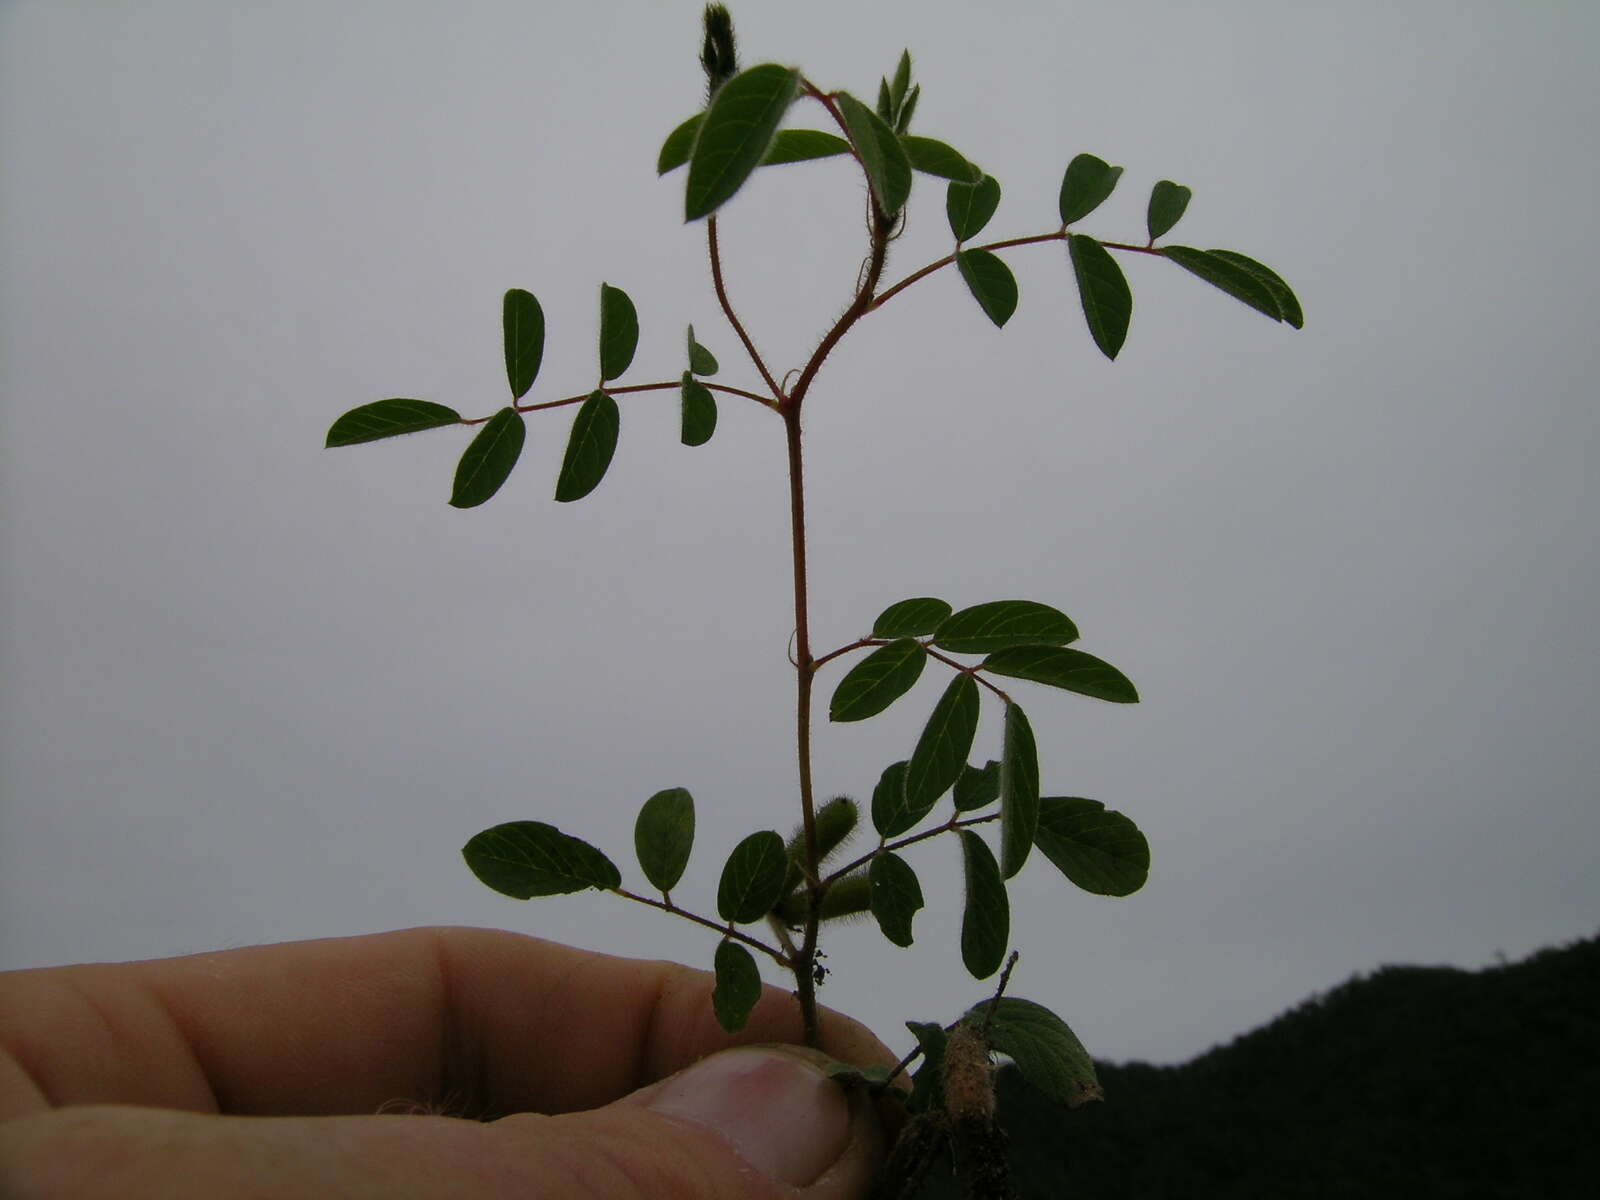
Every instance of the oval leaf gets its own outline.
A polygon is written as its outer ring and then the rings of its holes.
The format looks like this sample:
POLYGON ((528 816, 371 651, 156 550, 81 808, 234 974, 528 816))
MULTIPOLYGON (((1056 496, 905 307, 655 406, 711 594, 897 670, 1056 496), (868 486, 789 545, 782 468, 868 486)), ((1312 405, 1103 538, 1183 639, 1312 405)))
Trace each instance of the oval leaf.
POLYGON ((696 446, 706 443, 714 433, 717 420, 717 409, 713 395, 704 385, 695 380, 689 371, 684 371, 681 382, 681 441, 683 445, 696 446))
POLYGON ((1123 171, 1122 167, 1113 167, 1094 155, 1078 154, 1069 164, 1065 172, 1059 198, 1059 209, 1063 225, 1070 225, 1092 212, 1112 193, 1123 171))
POLYGON ((734 195, 767 154, 783 117, 799 89, 799 71, 772 63, 752 67, 731 78, 718 89, 698 129, 690 154, 685 201, 686 220, 694 220, 711 214, 734 195))
POLYGON ((622 375, 631 363, 637 346, 639 331, 636 309, 630 298, 623 290, 601 283, 601 299, 599 356, 602 382, 622 375))
POLYGON ((938 625, 933 644, 943 650, 959 653, 986 653, 1012 646, 1035 645, 1060 645, 1077 639, 1078 629, 1065 614, 1049 606, 1030 601, 1010 600, 982 603, 956 612, 938 625))
POLYGON ((558 502, 571 502, 588 495, 603 478, 613 458, 619 436, 620 416, 615 399, 603 391, 596 391, 585 400, 575 417, 556 487, 555 498, 558 502))
POLYGON ((987 224, 997 209, 1001 193, 1000 185, 994 177, 986 175, 976 183, 952 182, 947 189, 947 217, 953 234, 959 243, 978 235, 987 224))
POLYGON ((510 289, 505 293, 503 304, 504 353, 508 379, 514 399, 519 399, 527 393, 537 376, 541 364, 545 332, 544 314, 536 298, 523 289, 510 289))
POLYGON ((966 763, 978 723, 980 706, 977 684, 970 675, 960 674, 953 679, 935 707, 908 762, 905 781, 907 810, 918 814, 918 821, 955 782, 966 763))
POLYGON ((1018 288, 1012 273, 1003 261, 990 252, 980 249, 961 250, 957 256, 958 268, 969 289, 986 314, 998 327, 1002 327, 1014 312, 1018 302, 1018 288))
POLYGON ((882 838, 894 837, 908 830, 921 820, 926 812, 914 812, 908 809, 906 801, 905 782, 906 760, 901 760, 885 768, 874 790, 871 805, 871 816, 875 828, 882 838))
POLYGON ((701 112, 694 115, 684 121, 669 134, 658 153, 657 169, 658 175, 664 174, 687 162, 700 126, 705 114, 701 112))
POLYGON ((1034 841, 1043 854, 1077 887, 1097 895, 1126 896, 1140 889, 1149 877, 1150 853, 1147 840, 1132 820, 1094 800, 1074 797, 1043 797, 1034 841))
POLYGON ((525 427, 522 416, 514 408, 506 407, 490 418, 468 446, 459 461, 449 503, 459 509, 481 505, 497 492, 520 457, 525 438, 525 427))
POLYGON ((938 140, 914 135, 901 135, 901 143, 911 167, 915 170, 957 182, 975 184, 984 177, 984 173, 948 144, 938 140))
POLYGON ((1002 756, 999 773, 999 798, 1001 810, 1002 874, 1010 879, 1021 869, 1033 845, 1040 811, 1040 782, 1035 739, 1028 721, 1021 707, 1012 703, 1006 706, 1002 756))
POLYGON ((981 668, 997 674, 1046 684, 1114 703, 1137 703, 1139 695, 1130 680, 1112 665, 1086 653, 1069 648, 1042 646, 1025 646, 999 651, 985 660, 981 668))
POLYGON ((982 769, 965 765, 953 788, 953 803, 958 812, 976 811, 996 802, 1000 796, 1000 762, 990 759, 982 769))
POLYGON ((1283 314, 1273 290, 1254 273, 1235 263, 1210 252, 1184 246, 1166 246, 1161 252, 1186 270, 1276 321, 1283 320, 1283 314))
POLYGON ((727 1033, 738 1033, 745 1027, 749 1016, 762 994, 762 985, 757 965, 752 955, 742 945, 726 939, 719 943, 714 955, 715 985, 712 1000, 714 1013, 720 1025, 727 1033))
POLYGON ((461 422, 460 414, 446 406, 414 399, 394 398, 367 404, 353 409, 339 417, 330 428, 325 443, 325 448, 353 445, 461 422))
POLYGON ((585 842, 565 834, 549 824, 533 821, 518 821, 498 825, 477 834, 463 847, 463 856, 475 876, 493 890, 518 899, 570 893, 591 888, 606 890, 620 887, 620 872, 602 852, 585 842))
POLYGON ((871 911, 884 936, 896 946, 908 947, 913 944, 912 924, 915 914, 925 903, 916 873, 903 859, 894 854, 885 852, 874 856, 869 869, 871 911))
POLYGON ((763 160, 763 165, 776 165, 825 158, 849 153, 850 147, 848 142, 833 134, 816 130, 779 130, 763 160))
POLYGON ((652 886, 666 894, 680 881, 691 851, 695 829, 695 814, 692 796, 686 789, 674 788, 657 792, 642 806, 635 825, 635 850, 640 867, 652 886))
POLYGON ((750 835, 737 845, 724 866, 718 889, 718 911, 725 921, 748 923, 761 920, 781 898, 787 865, 783 839, 775 831, 762 831, 750 835))
POLYGON ((1070 1108, 1103 1097, 1091 1056, 1065 1022, 1041 1005, 1017 997, 1001 997, 976 1004, 963 1019, 987 1031, 987 1041, 993 1049, 1009 1056, 1023 1076, 1040 1091, 1070 1108))
POLYGON ((1269 268, 1255 260, 1233 251, 1214 249, 1209 252, 1215 257, 1238 266, 1253 274, 1271 291, 1285 322, 1295 329, 1303 328, 1303 313, 1297 297, 1284 280, 1269 268))
POLYGON ((690 371, 696 376, 710 376, 716 374, 719 368, 717 360, 710 350, 698 343, 694 334, 693 325, 687 327, 687 349, 690 371))
POLYGON ((961 951, 964 965, 975 978, 984 979, 995 973, 1003 962, 1009 939, 1009 902, 999 868, 987 844, 977 835, 968 830, 960 830, 966 894, 961 933, 961 951))
POLYGON ((1098 241, 1084 235, 1070 235, 1068 246, 1086 320, 1096 344, 1107 357, 1114 360, 1123 345, 1131 318, 1132 296, 1122 271, 1110 254, 1098 241))
POLYGON ((1153 186, 1147 210, 1147 229, 1152 242, 1169 231, 1184 214, 1192 194, 1191 189, 1163 179, 1153 186))
POLYGON ((875 621, 872 636, 893 638, 922 636, 932 634, 937 627, 953 610, 946 601, 930 597, 918 597, 901 601, 886 608, 875 621))
POLYGON ((878 714, 912 687, 918 680, 926 662, 926 653, 921 644, 910 638, 902 638, 879 648, 856 665, 839 683, 830 701, 829 720, 844 722, 862 720, 878 714))
POLYGON ((895 216, 905 204, 911 187, 912 167, 898 136, 879 116, 847 93, 838 93, 837 103, 856 153, 861 162, 878 207, 887 216, 895 216))

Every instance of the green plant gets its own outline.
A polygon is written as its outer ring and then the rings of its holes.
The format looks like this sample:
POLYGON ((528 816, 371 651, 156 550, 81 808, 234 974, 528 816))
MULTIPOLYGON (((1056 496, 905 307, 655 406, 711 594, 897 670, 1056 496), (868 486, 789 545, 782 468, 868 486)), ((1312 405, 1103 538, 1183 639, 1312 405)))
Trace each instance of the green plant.
MULTIPOLYGON (((1107 241, 1075 230, 1116 188, 1123 170, 1085 153, 1068 163, 1058 198, 1059 226, 1049 232, 972 245, 997 209, 1001 185, 949 144, 909 132, 920 94, 907 51, 870 106, 844 91, 824 91, 795 69, 769 62, 739 71, 727 10, 707 9, 702 64, 709 82, 707 107, 670 131, 659 153, 658 174, 685 169, 685 219, 704 223, 711 275, 722 313, 760 380, 748 388, 712 382, 720 363, 688 327, 685 368, 677 379, 622 385, 638 340, 638 314, 625 290, 601 283, 597 382, 587 393, 524 403, 539 374, 545 338, 545 313, 532 293, 514 288, 503 299, 504 353, 512 402, 489 417, 466 419, 447 406, 415 399, 386 399, 348 411, 330 429, 326 444, 340 447, 450 425, 481 426, 460 458, 449 503, 467 509, 491 499, 519 460, 526 413, 578 406, 554 491, 557 502, 581 500, 603 481, 617 445, 621 396, 670 389, 681 394, 681 442, 696 447, 714 435, 719 394, 770 409, 784 430, 788 460, 794 595, 793 635, 799 823, 790 838, 765 828, 740 840, 722 868, 713 917, 683 906, 674 897, 695 841, 695 805, 689 791, 676 786, 650 796, 638 814, 634 852, 653 894, 625 887, 620 870, 602 850, 544 822, 519 820, 482 831, 463 848, 468 867, 492 889, 522 899, 596 888, 695 922, 714 932, 715 1016, 728 1031, 739 1031, 761 991, 757 955, 791 974, 807 1039, 817 1044, 822 930, 829 921, 869 912, 890 943, 909 947, 923 889, 905 853, 945 833, 959 839, 966 881, 960 957, 978 980, 1000 972, 1010 942, 1007 885, 1036 849, 1078 887, 1098 895, 1124 896, 1143 886, 1149 847, 1132 820, 1090 799, 1042 794, 1032 722, 1000 680, 1033 682, 1118 704, 1137 701, 1136 688, 1116 667, 1073 646, 1079 630, 1063 612, 1040 602, 1001 599, 960 608, 933 597, 891 603, 856 641, 818 654, 810 629, 801 413, 829 353, 862 320, 935 272, 954 265, 984 315, 1003 327, 1018 305, 1017 284, 998 250, 1062 242, 1093 343, 1109 358, 1117 357, 1128 331, 1133 298, 1114 254, 1145 254, 1172 262, 1275 320, 1300 328, 1301 310, 1288 284, 1263 265, 1235 252, 1156 244, 1185 214, 1190 190, 1163 179, 1150 192, 1145 243, 1107 241), (718 239, 719 213, 757 169, 842 155, 855 159, 867 184, 866 257, 848 305, 799 368, 783 376, 769 367, 728 297, 718 239), (951 676, 913 749, 882 772, 867 805, 876 840, 850 851, 861 808, 847 796, 819 802, 812 781, 813 692, 823 671, 861 654, 833 687, 827 713, 834 722, 860 721, 881 713, 910 689, 931 663, 951 676), (886 287, 881 280, 917 173, 944 180, 953 252, 886 287), (969 763, 986 691, 1000 704, 1001 756, 980 766, 969 763), (801 99, 814 102, 832 130, 782 127, 801 99), (998 826, 998 856, 978 830, 998 826)), ((1000 995, 1001 989, 950 1025, 909 1022, 922 1061, 908 1101, 915 1120, 897 1155, 896 1178, 912 1181, 929 1157, 951 1143, 975 1171, 990 1159, 980 1133, 994 1125, 987 1070, 991 1052, 1009 1054, 1034 1085, 1066 1104, 1098 1095, 1092 1060, 1065 1023, 1039 1004, 1000 995)), ((867 1075, 841 1067, 839 1078, 881 1090, 900 1072, 867 1075)))

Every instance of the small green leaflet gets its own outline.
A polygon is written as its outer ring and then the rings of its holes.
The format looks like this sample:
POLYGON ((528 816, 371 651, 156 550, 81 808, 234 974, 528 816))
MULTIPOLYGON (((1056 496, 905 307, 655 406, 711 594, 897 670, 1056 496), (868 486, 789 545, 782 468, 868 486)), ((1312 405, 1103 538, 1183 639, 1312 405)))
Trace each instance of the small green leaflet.
POLYGON ((916 873, 903 859, 892 853, 884 852, 873 857, 869 870, 871 911, 883 934, 891 943, 906 948, 913 944, 912 924, 915 914, 925 903, 916 873))
POLYGON ((1153 186, 1147 210, 1147 228, 1151 242, 1167 233, 1181 219, 1191 198, 1191 189, 1163 179, 1153 186))
POLYGON ((937 628, 933 644, 940 649, 957 653, 986 653, 1012 646, 1035 645, 1060 645, 1076 640, 1078 631, 1074 623, 1063 613, 1049 606, 1032 601, 1010 600, 988 602, 962 609, 945 619, 937 628))
POLYGON ((728 1033, 738 1033, 745 1027, 750 1014, 762 993, 762 985, 757 965, 752 955, 741 945, 725 938, 718 945, 714 955, 715 985, 712 1000, 714 1013, 721 1027, 728 1033))
POLYGON ((936 628, 953 610, 946 601, 930 597, 917 597, 898 602, 885 609, 874 622, 872 636, 876 638, 916 637, 932 634, 936 628))
POLYGON ((443 405, 415 399, 395 398, 367 404, 348 411, 336 420, 327 433, 325 448, 348 446, 462 422, 459 413, 443 405))
POLYGON ((984 173, 952 147, 940 140, 912 135, 900 135, 901 145, 912 168, 923 173, 962 183, 975 184, 984 177, 984 173))
POLYGON ((602 382, 622 375, 631 363, 637 346, 639 331, 636 309, 630 297, 622 290, 602 282, 599 345, 600 370, 602 382))
POLYGON ((1131 318, 1132 296, 1122 271, 1110 254, 1099 242, 1088 236, 1072 234, 1068 240, 1069 252, 1086 320, 1096 344, 1107 357, 1114 360, 1123 345, 1131 318))
POLYGON ((875 110, 878 116, 887 123, 894 119, 893 102, 887 78, 880 78, 880 85, 878 90, 875 110))
POLYGON ((1160 251, 1181 267, 1274 320, 1281 321, 1284 315, 1274 292, 1256 273, 1211 252, 1184 246, 1166 246, 1160 251))
POLYGON ((1000 796, 1000 763, 995 760, 988 760, 982 769, 965 765, 954 786, 953 793, 954 806, 958 812, 967 812, 981 809, 997 801, 1000 796))
POLYGON ((509 289, 503 297, 503 329, 506 370, 513 398, 520 399, 528 392, 537 376, 541 363, 545 332, 544 314, 536 298, 523 289, 509 289))
POLYGON ((687 863, 694 839, 695 825, 694 801, 686 789, 674 788, 657 792, 642 806, 635 825, 635 850, 640 867, 652 886, 666 894, 679 882, 687 863))
POLYGON ((987 1040, 993 1049, 1010 1057, 1024 1077, 1042 1092, 1070 1108, 1103 1097, 1091 1056, 1065 1022, 1040 1004, 1014 997, 983 1001, 968 1011, 964 1020, 981 1028, 987 1024, 987 1040))
POLYGON ((905 780, 907 810, 925 814, 956 781, 970 752, 978 722, 980 709, 978 687, 971 675, 962 673, 953 679, 935 707, 908 762, 905 780))
POLYGON ((717 419, 717 409, 713 395, 707 387, 694 378, 690 371, 684 371, 681 380, 681 441, 684 445, 697 446, 709 441, 715 430, 717 419))
POLYGON ((1147 880, 1150 862, 1149 843, 1132 820, 1094 800, 1075 797, 1043 797, 1034 844, 1077 887, 1096 895, 1126 896, 1140 889, 1147 880))
POLYGON ((987 844, 976 834, 964 829, 958 832, 962 847, 966 895, 960 942, 963 964, 976 979, 984 979, 995 973, 1001 966, 1009 940, 1009 902, 999 868, 987 844))
POLYGON ((751 923, 762 919, 781 898, 787 867, 787 860, 783 840, 776 831, 762 831, 749 835, 737 845, 724 866, 718 889, 718 911, 724 920, 739 923, 751 923))
POLYGON ((1002 756, 999 772, 999 798, 1001 810, 1002 875, 1009 880, 1021 869, 1033 845, 1040 809, 1040 779, 1035 740, 1029 723, 1021 707, 1012 702, 1006 705, 1002 756))
POLYGON ((1297 330, 1303 328, 1303 314, 1298 299, 1284 280, 1269 268, 1253 259, 1233 251, 1214 249, 1208 252, 1216 258, 1240 267, 1254 275, 1271 291, 1284 321, 1297 330))
POLYGON ((911 638, 901 638, 877 649, 851 669, 837 686, 830 702, 829 720, 843 722, 862 720, 878 714, 912 687, 918 680, 926 662, 926 653, 921 644, 911 638))
POLYGON ((687 351, 690 371, 696 376, 708 376, 716 374, 719 368, 717 360, 710 350, 699 343, 695 337, 693 326, 689 325, 687 329, 687 351))
POLYGON ((799 87, 799 70, 769 63, 749 68, 725 82, 715 95, 698 128, 690 154, 685 197, 685 219, 691 221, 707 216, 731 199, 766 156, 780 124, 799 87))
POLYGON ((1043 646, 1023 646, 996 652, 984 661, 982 669, 998 674, 1042 683, 1114 703, 1137 703, 1138 695, 1133 683, 1112 665, 1091 655, 1071 648, 1043 646))
POLYGON ((992 176, 985 175, 976 183, 951 182, 948 186, 946 203, 947 217, 954 237, 960 242, 978 235, 991 219, 999 203, 1001 191, 998 181, 992 176))
POLYGON ((967 249, 957 253, 958 269, 967 286, 986 314, 997 327, 1003 327, 1015 311, 1018 301, 1018 288, 1013 274, 1003 261, 991 252, 980 249, 967 249))
POLYGON ((497 492, 517 462, 525 441, 525 426, 521 414, 510 406, 501 410, 488 420, 465 450, 458 464, 449 504, 459 508, 470 508, 484 503, 497 492))
POLYGON ((478 833, 463 848, 463 856, 476 878, 497 892, 519 899, 570 893, 591 888, 606 890, 620 887, 620 872, 603 853, 587 843, 563 833, 549 824, 533 821, 518 821, 498 825, 478 833))
POLYGON ((888 90, 889 103, 887 111, 882 114, 887 122, 897 115, 904 103, 910 85, 912 66, 909 50, 903 50, 897 66, 893 81, 888 90))
POLYGON ((575 417, 556 487, 555 500, 559 502, 575 501, 589 494, 600 482, 610 465, 618 442, 620 415, 615 399, 605 392, 597 390, 584 401, 575 417))
POLYGON ((693 115, 681 123, 667 136, 658 154, 657 173, 663 175, 687 162, 700 126, 705 114, 701 112, 693 115))
POLYGON ((902 209, 909 195, 912 179, 912 166, 897 134, 876 114, 849 94, 840 92, 836 98, 839 110, 868 180, 879 209, 887 216, 894 216, 902 209))
POLYGON ((874 790, 871 803, 871 816, 874 827, 883 839, 897 836, 916 825, 927 813, 928 809, 916 810, 910 809, 907 804, 905 784, 906 759, 892 764, 884 770, 874 790))
POLYGON ((913 85, 906 99, 894 124, 896 134, 904 135, 908 129, 920 95, 920 84, 913 85))
POLYGON ((825 158, 849 153, 849 143, 836 135, 822 131, 802 129, 798 130, 779 130, 763 160, 763 165, 777 165, 825 158))
POLYGON ((1123 167, 1112 167, 1094 155, 1078 154, 1069 164, 1064 174, 1059 200, 1059 211, 1064 226, 1073 224, 1096 209, 1113 191, 1123 171, 1123 167))

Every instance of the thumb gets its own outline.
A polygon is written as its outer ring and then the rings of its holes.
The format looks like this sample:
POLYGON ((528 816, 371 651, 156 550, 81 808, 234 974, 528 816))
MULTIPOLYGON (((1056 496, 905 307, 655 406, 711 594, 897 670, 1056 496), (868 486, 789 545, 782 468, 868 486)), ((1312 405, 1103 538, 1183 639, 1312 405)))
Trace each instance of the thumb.
MULTIPOLYGON (((864 1092, 846 1092, 823 1073, 827 1055, 794 1047, 764 1046, 731 1049, 706 1057, 681 1072, 601 1109, 553 1117, 507 1117, 496 1125, 525 1127, 544 1195, 592 1197, 599 1200, 865 1200, 882 1154, 883 1138, 873 1106, 864 1092)), ((506 1128, 513 1142, 523 1141, 514 1129, 506 1128)))

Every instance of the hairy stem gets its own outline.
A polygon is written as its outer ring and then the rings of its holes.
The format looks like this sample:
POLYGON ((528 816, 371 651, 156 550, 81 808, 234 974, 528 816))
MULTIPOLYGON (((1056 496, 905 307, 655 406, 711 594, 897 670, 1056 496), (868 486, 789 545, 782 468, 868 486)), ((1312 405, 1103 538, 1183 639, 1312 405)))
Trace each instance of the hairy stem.
POLYGON ((782 390, 771 374, 734 310, 728 297, 722 273, 718 235, 717 215, 713 213, 707 220, 708 251, 715 293, 725 316, 741 341, 756 368, 772 394, 774 405, 780 405, 784 398, 782 390))
POLYGON ((739 931, 727 923, 720 923, 673 904, 670 898, 659 900, 619 887, 610 890, 616 895, 676 915, 713 930, 728 938, 742 943, 769 956, 780 965, 786 968, 792 966, 789 957, 783 952, 739 931))

